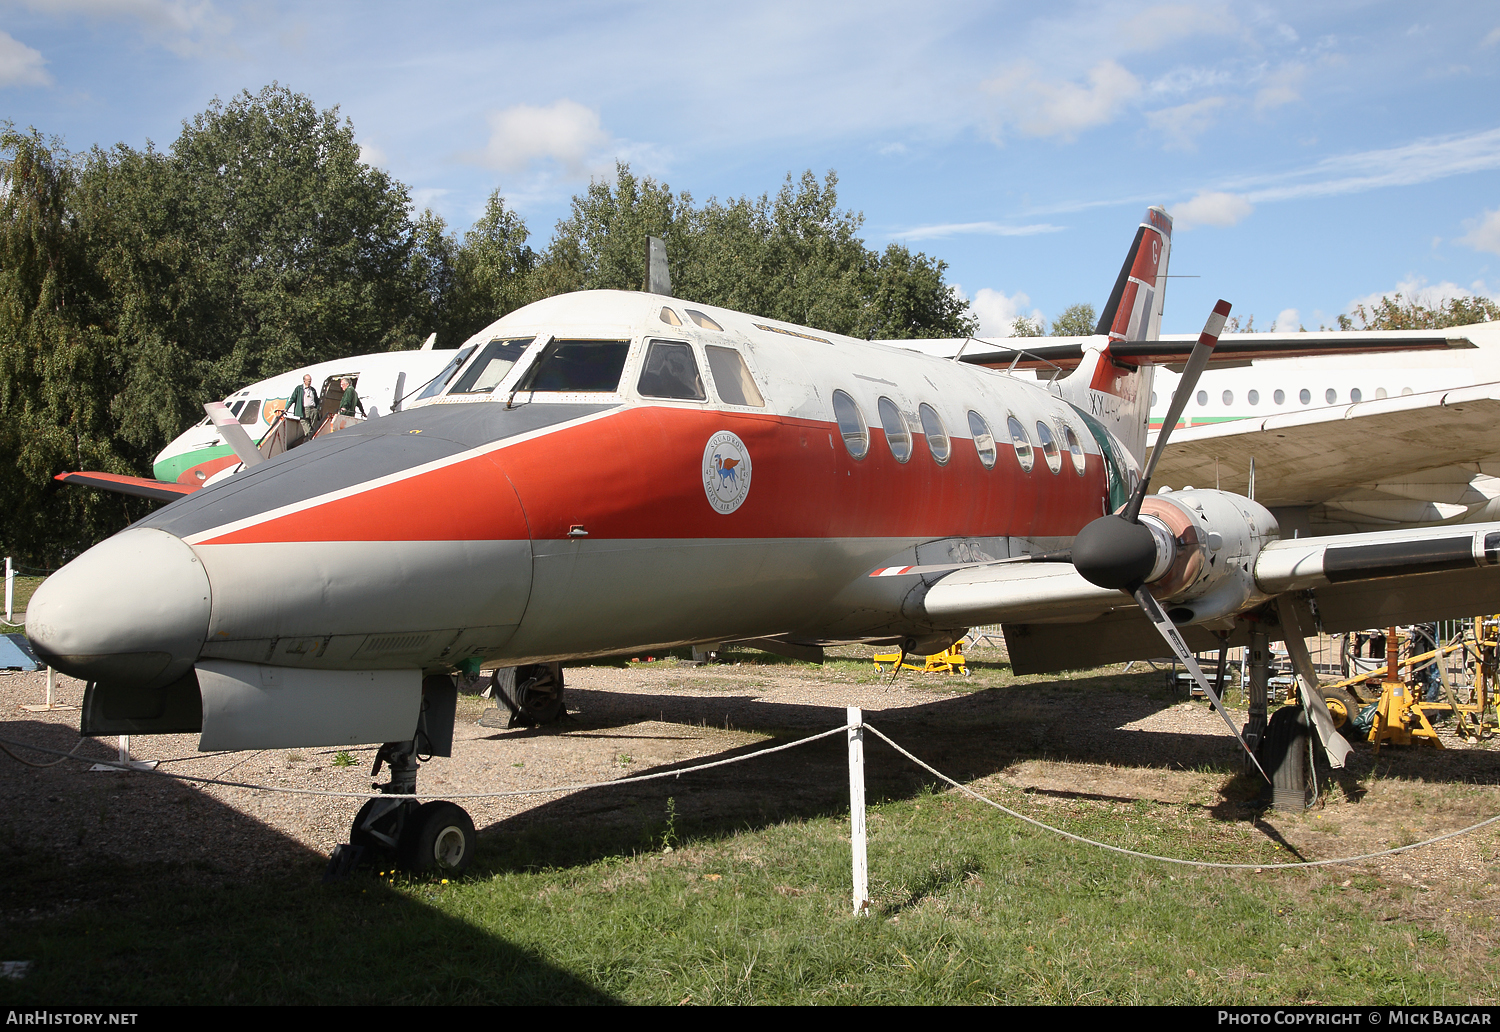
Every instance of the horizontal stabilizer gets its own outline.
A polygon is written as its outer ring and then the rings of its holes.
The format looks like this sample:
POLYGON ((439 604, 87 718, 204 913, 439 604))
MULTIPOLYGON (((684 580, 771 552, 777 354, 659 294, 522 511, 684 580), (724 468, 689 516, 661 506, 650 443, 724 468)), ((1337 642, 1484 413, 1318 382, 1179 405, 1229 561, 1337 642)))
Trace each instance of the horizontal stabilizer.
POLYGON ((171 483, 145 478, 98 472, 66 472, 53 477, 58 481, 79 486, 84 486, 126 495, 161 501, 171 501, 199 490, 199 485, 171 483))

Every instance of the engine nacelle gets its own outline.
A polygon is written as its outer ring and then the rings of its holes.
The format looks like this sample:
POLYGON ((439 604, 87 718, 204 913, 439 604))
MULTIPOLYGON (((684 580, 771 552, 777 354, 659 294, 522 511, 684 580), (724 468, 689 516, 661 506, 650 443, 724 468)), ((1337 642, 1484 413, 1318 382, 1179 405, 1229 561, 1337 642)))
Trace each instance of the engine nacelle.
POLYGON ((1144 584, 1176 624, 1198 624, 1225 617, 1272 598, 1258 588, 1253 575, 1255 561, 1262 548, 1279 538, 1279 524, 1266 508, 1246 497, 1224 491, 1192 489, 1146 497, 1139 515, 1157 543, 1157 561, 1144 584))

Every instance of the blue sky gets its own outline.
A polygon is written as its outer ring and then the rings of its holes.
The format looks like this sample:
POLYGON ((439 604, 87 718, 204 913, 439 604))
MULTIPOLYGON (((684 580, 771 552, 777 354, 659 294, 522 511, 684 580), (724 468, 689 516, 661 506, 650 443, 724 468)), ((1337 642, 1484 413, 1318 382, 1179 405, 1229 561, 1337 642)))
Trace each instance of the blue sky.
POLYGON ((62 137, 72 150, 117 143, 166 147, 208 102, 278 81, 351 118, 364 151, 461 232, 498 187, 525 218, 539 247, 590 176, 609 175, 617 158, 700 199, 775 191, 787 172, 837 170, 843 205, 863 212, 870 246, 899 240, 949 262, 949 277, 974 303, 987 333, 1005 333, 1015 313, 1051 318, 1075 301, 1103 303, 1144 206, 1161 203, 1178 219, 1171 272, 1199 276, 1171 282, 1164 331, 1194 332, 1220 295, 1262 327, 1327 324, 1358 300, 1392 291, 1500 294, 1500 8, 1487 4, 1293 3, 1160 4, 1082 3, 567 3, 301 4, 221 0, 0 0, 0 117, 62 137))

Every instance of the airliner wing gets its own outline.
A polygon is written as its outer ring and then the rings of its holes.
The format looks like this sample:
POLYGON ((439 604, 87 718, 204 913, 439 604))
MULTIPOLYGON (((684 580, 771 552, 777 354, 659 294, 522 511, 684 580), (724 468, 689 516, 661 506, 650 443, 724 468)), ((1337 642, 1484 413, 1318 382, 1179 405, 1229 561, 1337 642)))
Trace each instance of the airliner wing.
POLYGON ((1256 474, 1255 500, 1269 507, 1316 505, 1358 488, 1400 484, 1402 476, 1464 463, 1474 463, 1500 455, 1500 382, 1183 428, 1174 433, 1157 469, 1155 483, 1173 488, 1216 487, 1248 494, 1250 463, 1254 458, 1256 474))
MULTIPOLYGON (((1394 530, 1278 541, 1263 548, 1254 563, 1255 584, 1266 594, 1296 607, 1301 627, 1326 633, 1463 616, 1500 609, 1500 522, 1460 526, 1394 530)), ((975 565, 951 572, 928 588, 923 605, 934 625, 957 627, 1002 623, 1015 672, 1038 673, 1162 655, 1163 644, 1131 596, 1089 584, 1067 563, 975 565)), ((1216 650, 1222 642, 1205 625, 1179 628, 1191 649, 1216 650)), ((1227 644, 1242 645, 1249 641, 1242 621, 1237 621, 1227 644)))

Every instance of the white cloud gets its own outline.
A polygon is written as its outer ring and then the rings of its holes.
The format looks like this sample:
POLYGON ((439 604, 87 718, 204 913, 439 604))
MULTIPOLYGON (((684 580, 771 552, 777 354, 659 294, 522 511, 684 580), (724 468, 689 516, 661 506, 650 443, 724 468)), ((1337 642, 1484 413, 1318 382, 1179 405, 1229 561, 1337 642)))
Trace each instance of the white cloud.
MULTIPOLYGON (((1010 295, 988 288, 980 288, 971 302, 970 309, 979 321, 979 337, 1007 337, 1013 334, 1015 320, 1020 316, 1038 321, 1042 318, 1040 310, 1033 308, 1029 314, 1023 310, 1031 303, 1029 297, 1023 291, 1010 295)), ((963 297, 962 289, 955 285, 954 289, 963 297)))
POLYGON ((1174 206, 1171 213, 1174 220, 1174 228, 1191 229, 1200 226, 1228 227, 1236 224, 1253 213, 1253 205, 1243 197, 1234 194, 1221 192, 1201 192, 1190 200, 1174 206))
POLYGON ((491 114, 489 120, 491 135, 483 155, 483 164, 503 171, 522 172, 543 161, 556 162, 571 177, 577 178, 607 168, 607 152, 616 142, 602 129, 598 112, 565 97, 546 108, 519 104, 491 114))
POLYGON ((1020 226, 1009 226, 992 222, 972 222, 974 223, 942 224, 921 226, 891 234, 891 238, 908 239, 932 239, 964 234, 981 234, 1001 236, 1025 236, 1062 231, 1065 227, 1045 223, 1020 226))
POLYGON ((1255 110, 1259 112, 1265 111, 1301 100, 1301 85, 1306 76, 1306 68, 1299 64, 1289 64, 1281 67, 1266 77, 1265 84, 1257 93, 1254 103, 1255 110))
POLYGON ((181 56, 197 53, 204 49, 205 38, 223 36, 232 27, 232 21, 207 0, 22 0, 30 9, 49 15, 81 15, 91 19, 138 22, 143 28, 146 35, 167 49, 181 56))
POLYGON ((359 149, 361 162, 374 167, 386 167, 388 163, 388 158, 384 151, 375 143, 371 140, 357 141, 359 149))
POLYGON ((1476 250, 1500 254, 1500 210, 1486 211, 1479 221, 1466 224, 1471 226, 1470 232, 1464 236, 1457 238, 1457 242, 1462 243, 1476 250))
POLYGON ((1088 86, 1065 80, 1046 81, 1031 62, 1021 62, 983 85, 997 98, 1001 109, 996 121, 997 139, 1005 126, 1012 126, 1026 136, 1057 136, 1070 141, 1079 132, 1112 121, 1126 105, 1141 93, 1142 87, 1138 79, 1114 61, 1106 60, 1098 63, 1087 74, 1088 86))
POLYGON ((1212 125, 1218 112, 1226 103, 1225 98, 1216 96, 1174 107, 1146 113, 1147 124, 1163 136, 1165 149, 1196 150, 1196 139, 1212 125))
POLYGON ((5 32, 0 31, 0 87, 20 85, 49 85, 54 81, 45 68, 46 61, 40 52, 15 39, 5 32))
POLYGON ((1473 289, 1466 289, 1448 280, 1437 284, 1429 284, 1425 277, 1414 276, 1399 282, 1393 289, 1374 292, 1350 301, 1345 311, 1352 311, 1355 306, 1363 304, 1369 310, 1379 305, 1384 296, 1392 297, 1399 294, 1407 301, 1416 303, 1429 308, 1435 308, 1450 300, 1463 297, 1488 296, 1482 282, 1476 282, 1473 289))
POLYGON ((1488 47, 1500 42, 1500 26, 1489 32, 1480 44, 1481 47, 1488 47))
POLYGON ((1277 332, 1287 333, 1296 332, 1301 328, 1301 322, 1298 310, 1294 308, 1289 308, 1280 312, 1276 317, 1273 323, 1272 329, 1277 332))

